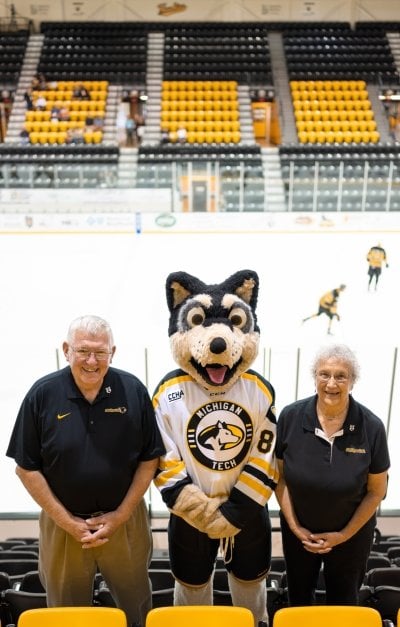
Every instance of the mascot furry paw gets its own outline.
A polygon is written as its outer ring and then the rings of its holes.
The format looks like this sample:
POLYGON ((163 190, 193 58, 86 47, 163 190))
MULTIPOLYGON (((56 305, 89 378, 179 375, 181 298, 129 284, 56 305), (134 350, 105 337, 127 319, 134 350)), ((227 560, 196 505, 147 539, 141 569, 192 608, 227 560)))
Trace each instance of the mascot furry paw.
POLYGON ((217 539, 230 539, 230 556, 227 562, 232 563, 231 591, 234 604, 250 606, 257 620, 265 620, 265 609, 257 607, 264 597, 265 577, 270 561, 270 523, 266 504, 276 485, 278 477, 274 452, 276 427, 273 386, 258 373, 250 369, 258 353, 259 335, 256 312, 259 284, 258 274, 251 270, 240 270, 219 284, 208 284, 185 272, 173 272, 166 279, 166 296, 170 313, 169 332, 172 354, 179 368, 167 374, 156 388, 153 399, 157 420, 166 448, 155 482, 171 514, 169 526, 170 557, 173 572, 179 583, 179 602, 204 603, 205 596, 196 597, 188 591, 207 582, 204 572, 211 576, 218 548, 217 539), (194 557, 201 574, 196 575, 192 566, 195 547, 208 541, 211 546, 194 557), (250 586, 256 582, 253 594, 250 586))

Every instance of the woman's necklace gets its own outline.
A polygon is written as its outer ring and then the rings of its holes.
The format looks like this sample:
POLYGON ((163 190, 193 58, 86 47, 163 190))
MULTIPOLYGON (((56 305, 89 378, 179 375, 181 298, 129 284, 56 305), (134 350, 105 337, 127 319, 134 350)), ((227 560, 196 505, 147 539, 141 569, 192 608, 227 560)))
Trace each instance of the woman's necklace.
POLYGON ((321 407, 317 407, 317 413, 319 421, 323 430, 328 437, 330 437, 339 430, 342 426, 345 420, 347 413, 349 404, 347 403, 343 409, 336 413, 324 412, 321 407))

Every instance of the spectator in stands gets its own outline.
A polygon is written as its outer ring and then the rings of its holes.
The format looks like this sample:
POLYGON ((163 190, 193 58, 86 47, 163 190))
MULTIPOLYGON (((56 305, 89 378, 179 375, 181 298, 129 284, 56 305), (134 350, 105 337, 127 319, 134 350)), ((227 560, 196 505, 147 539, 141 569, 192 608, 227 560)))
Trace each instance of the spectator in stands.
POLYGON ((76 128, 72 128, 68 129, 67 134, 67 143, 70 144, 76 145, 83 144, 84 142, 84 129, 77 127, 76 128))
POLYGON ((30 143, 30 136, 29 132, 26 127, 27 126, 24 126, 20 133, 20 135, 21 143, 26 145, 30 143))
POLYGON ((133 375, 110 366, 116 349, 111 328, 106 321, 96 316, 82 316, 71 322, 63 349, 68 366, 42 378, 33 385, 24 398, 12 433, 7 453, 17 464, 16 472, 28 492, 40 507, 39 570, 49 606, 91 606, 94 576, 100 571, 105 578, 117 605, 126 612, 129 626, 144 626, 146 615, 151 605, 151 587, 148 574, 148 565, 151 554, 151 532, 144 496, 154 476, 160 455, 165 452, 156 422, 152 405, 146 387, 133 375))
POLYGON ((33 110, 34 108, 34 106, 32 94, 32 88, 29 87, 24 93, 24 99, 26 103, 26 106, 27 110, 33 110))
POLYGON ((185 127, 183 126, 179 126, 176 132, 177 136, 177 141, 182 144, 186 142, 187 138, 187 131, 185 127))
POLYGON ((60 118, 61 107, 56 104, 54 104, 51 109, 51 111, 50 116, 52 120, 59 120, 60 118))
POLYGON ((137 127, 136 120, 130 115, 128 115, 126 119, 125 125, 126 137, 126 145, 131 147, 135 145, 136 141, 136 131, 137 127))
POLYGON ((289 604, 309 606, 315 602, 314 595, 321 567, 323 566, 327 605, 358 605, 359 590, 363 582, 368 558, 372 546, 376 524, 376 512, 386 493, 390 460, 384 423, 378 417, 352 397, 352 389, 359 376, 359 365, 355 355, 347 346, 330 344, 319 350, 313 360, 311 369, 316 391, 313 396, 295 402, 283 408, 277 421, 277 439, 275 451, 279 467, 279 481, 275 493, 280 506, 281 529, 286 569, 289 604))
POLYGON ((167 129, 166 128, 162 128, 161 131, 160 143, 162 144, 166 144, 169 143, 169 133, 167 129))
POLYGON ((69 121, 70 119, 70 113, 68 107, 64 106, 62 106, 59 111, 58 118, 61 121, 69 121))
POLYGON ((145 126, 143 123, 137 125, 136 134, 138 143, 140 144, 142 142, 145 131, 145 126))
POLYGON ((90 100, 90 94, 89 92, 83 84, 77 84, 73 90, 73 97, 74 99, 83 100, 90 100))
POLYGON ((47 101, 44 95, 42 94, 40 94, 35 101, 34 106, 36 111, 41 111, 46 109, 47 101))
POLYGON ((39 72, 38 73, 34 75, 33 80, 32 78, 31 86, 33 90, 46 90, 47 88, 47 82, 45 77, 43 73, 39 72))
POLYGON ((95 115, 93 119, 93 124, 94 130, 102 130, 104 125, 104 118, 100 115, 95 115))

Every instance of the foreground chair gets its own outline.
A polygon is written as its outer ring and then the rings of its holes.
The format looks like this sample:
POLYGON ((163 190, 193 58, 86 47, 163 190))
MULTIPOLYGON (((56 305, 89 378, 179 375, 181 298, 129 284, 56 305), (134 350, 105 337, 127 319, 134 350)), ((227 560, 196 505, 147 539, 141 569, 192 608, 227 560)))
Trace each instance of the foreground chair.
MULTIPOLYGON (((168 627, 172 625, 176 627, 204 627, 205 624, 208 627, 254 627, 254 621, 252 612, 247 608, 220 605, 222 606, 174 606, 153 608, 148 614, 146 621, 146 627, 168 627)), ((25 627, 22 624, 17 627, 25 627)))
POLYGON ((273 621, 273 627, 298 627, 303 624, 309 627, 382 627, 382 620, 378 611, 372 608, 359 606, 332 606, 320 605, 318 606, 292 607, 282 608, 275 613, 273 621))
POLYGON ((33 609, 23 612, 20 616, 18 622, 18 627, 58 627, 127 627, 126 615, 122 610, 117 608, 95 607, 87 606, 89 607, 64 607, 33 609))
POLYGON ((12 588, 10 588, 2 592, 1 599, 1 620, 2 626, 13 625, 17 625, 19 618, 24 611, 47 607, 47 598, 45 592, 39 593, 19 590, 12 588))

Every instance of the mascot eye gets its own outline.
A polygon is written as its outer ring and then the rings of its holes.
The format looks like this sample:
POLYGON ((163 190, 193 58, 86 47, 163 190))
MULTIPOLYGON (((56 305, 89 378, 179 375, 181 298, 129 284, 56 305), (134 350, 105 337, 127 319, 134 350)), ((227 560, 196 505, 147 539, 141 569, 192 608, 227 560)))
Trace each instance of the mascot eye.
POLYGON ((194 307, 194 308, 188 311, 186 319, 187 323, 190 328, 202 325, 205 319, 205 314, 202 308, 200 307, 194 307))
POLYGON ((235 308, 230 312, 229 319, 233 326, 242 329, 248 324, 248 317, 247 312, 243 309, 239 307, 235 308))

